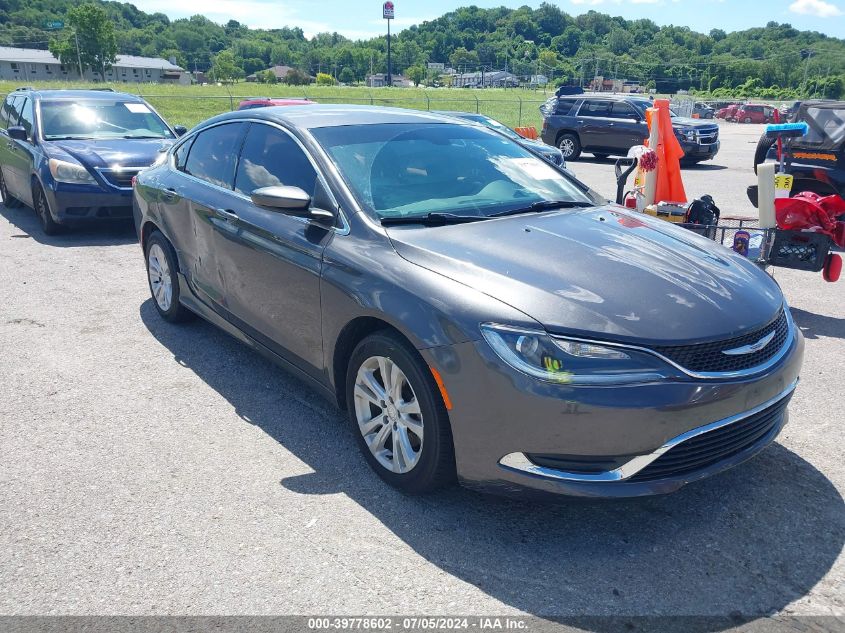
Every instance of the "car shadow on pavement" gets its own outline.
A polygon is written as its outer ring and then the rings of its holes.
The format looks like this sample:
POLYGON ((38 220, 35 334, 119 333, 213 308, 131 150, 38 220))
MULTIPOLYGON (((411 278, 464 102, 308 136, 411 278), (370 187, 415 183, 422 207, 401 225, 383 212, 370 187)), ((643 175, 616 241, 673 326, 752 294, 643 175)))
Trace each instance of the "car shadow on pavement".
MULTIPOLYGON (((776 443, 752 460, 724 474, 693 484, 670 496, 609 501, 562 498, 543 503, 488 497, 456 486, 432 495, 412 498, 390 488, 371 471, 359 453, 347 418, 315 395, 310 388, 216 328, 200 320, 178 327, 160 320, 150 299, 140 306, 140 316, 149 331, 173 356, 175 361, 188 368, 232 405, 242 420, 258 427, 315 472, 283 479, 280 485, 301 495, 346 494, 428 562, 495 599, 527 613, 546 617, 683 615, 719 616, 719 620, 687 621, 684 631, 725 629, 738 623, 734 621, 773 614, 807 595, 835 564, 845 541, 845 515, 842 498, 828 478, 801 457, 776 443)), ((590 630, 621 630, 613 619, 591 618, 588 623, 566 622, 590 630)))
POLYGON ((823 315, 810 312, 797 308, 791 307, 790 311, 796 324, 799 328, 804 336, 809 339, 828 338, 832 338, 845 339, 845 318, 823 315))
POLYGON ((0 204, 0 215, 21 232, 12 237, 29 237, 40 243, 51 246, 64 247, 104 246, 129 244, 137 242, 134 225, 131 219, 109 221, 99 224, 69 228, 59 235, 51 236, 45 235, 33 210, 27 207, 10 208, 0 204))

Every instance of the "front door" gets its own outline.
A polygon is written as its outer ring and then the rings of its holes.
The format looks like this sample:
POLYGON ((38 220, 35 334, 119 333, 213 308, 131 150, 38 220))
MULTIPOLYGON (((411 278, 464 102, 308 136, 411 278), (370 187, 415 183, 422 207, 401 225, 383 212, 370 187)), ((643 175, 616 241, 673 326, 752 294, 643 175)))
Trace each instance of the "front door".
POLYGON ((4 161, 4 175, 10 194, 28 205, 32 206, 33 197, 32 195, 31 176, 33 172, 34 148, 32 141, 33 131, 33 100, 27 97, 23 99, 19 98, 14 101, 15 109, 12 113, 9 126, 16 125, 22 126, 27 132, 27 140, 22 141, 10 138, 4 139, 7 143, 7 151, 4 161), (12 124, 11 119, 19 112, 19 116, 12 124))
POLYGON ((611 107, 609 118, 613 119, 615 132, 612 136, 613 147, 621 153, 625 155, 632 146, 642 145, 649 135, 648 127, 634 107, 624 101, 614 101, 611 107))
POLYGON ((300 187, 313 197, 318 180, 317 171, 298 142, 284 130, 269 124, 251 123, 239 159, 235 181, 235 192, 239 196, 229 209, 229 223, 217 226, 216 240, 217 260, 225 284, 225 307, 235 325, 263 344, 316 377, 323 362, 322 354, 320 280, 323 251, 335 232, 307 220, 253 204, 249 196, 257 188, 284 185, 300 187))

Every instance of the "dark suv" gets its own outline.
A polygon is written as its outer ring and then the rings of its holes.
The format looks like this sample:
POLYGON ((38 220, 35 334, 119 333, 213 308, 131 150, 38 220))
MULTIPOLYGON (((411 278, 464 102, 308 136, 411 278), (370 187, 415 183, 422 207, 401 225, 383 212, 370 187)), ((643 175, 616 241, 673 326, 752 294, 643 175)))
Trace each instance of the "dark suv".
POLYGON ((108 90, 36 90, 22 87, 7 96, 0 111, 0 142, 0 169, 0 194, 5 205, 25 204, 35 209, 45 234, 59 233, 62 226, 109 219, 130 218, 132 214, 132 178, 141 170, 164 158, 164 152, 185 129, 179 126, 172 128, 140 97, 108 90))
MULTIPOLYGON (((645 120, 646 109, 652 105, 650 101, 641 97, 628 95, 586 95, 551 98, 540 109, 544 117, 542 136, 544 142, 558 147, 567 161, 576 160, 584 150, 599 158, 605 158, 611 155, 625 155, 632 146, 641 145, 648 136, 648 129, 645 120)), ((719 129, 717 124, 696 119, 673 116, 672 120, 674 131, 685 153, 684 162, 688 164, 711 159, 719 152, 719 129)))

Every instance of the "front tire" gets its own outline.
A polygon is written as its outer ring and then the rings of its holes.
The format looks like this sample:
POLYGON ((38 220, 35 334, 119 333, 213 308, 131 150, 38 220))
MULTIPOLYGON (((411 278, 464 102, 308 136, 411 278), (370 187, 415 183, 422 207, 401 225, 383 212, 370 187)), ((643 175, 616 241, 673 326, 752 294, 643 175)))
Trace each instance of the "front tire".
POLYGON ((174 249, 160 231, 154 231, 146 241, 145 256, 149 286, 153 302, 159 315, 165 320, 172 323, 184 322, 191 319, 195 316, 180 303, 180 289, 178 275, 178 262, 174 249))
POLYGON ((384 331, 368 336, 357 345, 349 361, 346 379, 346 401, 350 421, 360 449, 370 466, 387 483, 408 493, 428 493, 451 483, 455 477, 454 451, 448 414, 432 373, 414 348, 392 332, 384 331))
POLYGON ((566 132, 559 135, 557 141, 558 147, 562 153, 565 161, 576 161, 580 156, 582 149, 579 138, 574 133, 566 132))
POLYGON ((33 188, 33 208, 38 218, 44 233, 49 236, 58 235, 63 231, 64 227, 55 221, 52 216, 47 198, 41 185, 36 183, 33 188))
POLYGON ((745 124, 749 124, 752 123, 752 119, 749 117, 747 117, 743 119, 743 121, 745 124))
POLYGON ((17 199, 10 195, 1 170, 0 171, 0 201, 6 208, 16 208, 21 206, 23 204, 17 199))

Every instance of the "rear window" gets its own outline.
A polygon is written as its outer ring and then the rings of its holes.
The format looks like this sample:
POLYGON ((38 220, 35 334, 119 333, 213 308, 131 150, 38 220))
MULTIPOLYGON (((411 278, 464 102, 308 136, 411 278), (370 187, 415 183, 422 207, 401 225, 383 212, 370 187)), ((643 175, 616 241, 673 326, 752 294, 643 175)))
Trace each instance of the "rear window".
POLYGON ((566 115, 570 114, 574 106, 577 102, 577 100, 569 99, 559 99, 557 105, 556 114, 562 115, 566 115))
POLYGON ((804 117, 809 127, 808 135, 796 141, 801 145, 809 145, 821 148, 831 148, 838 147, 845 139, 845 108, 830 108, 808 107, 805 112, 804 117))

